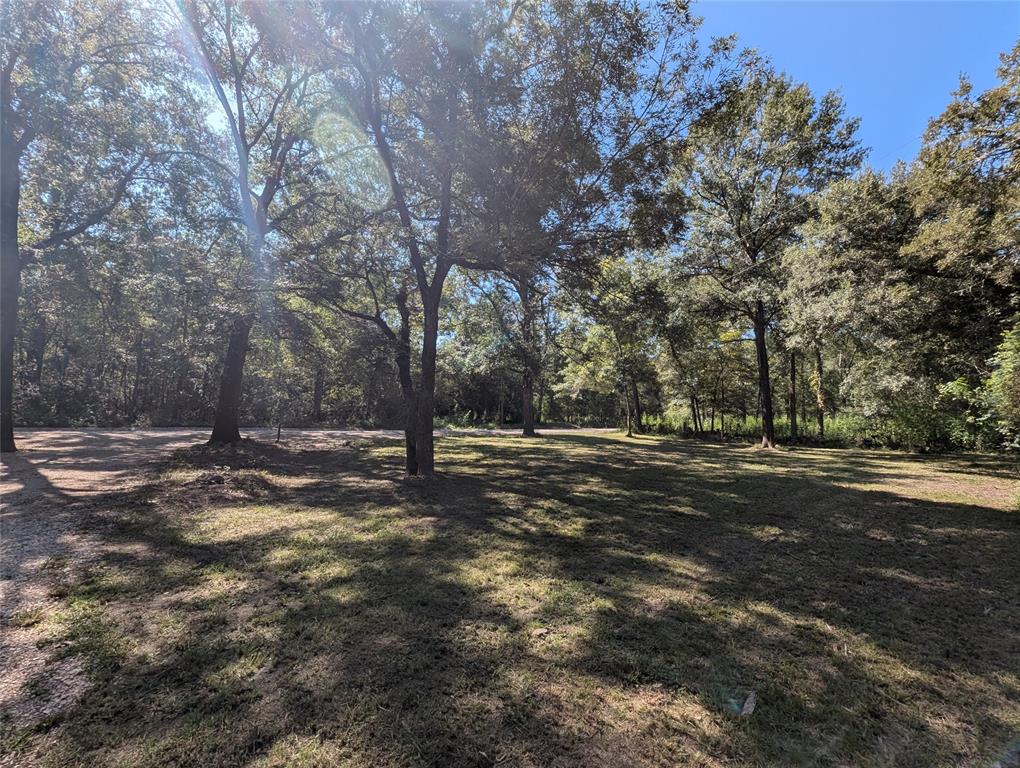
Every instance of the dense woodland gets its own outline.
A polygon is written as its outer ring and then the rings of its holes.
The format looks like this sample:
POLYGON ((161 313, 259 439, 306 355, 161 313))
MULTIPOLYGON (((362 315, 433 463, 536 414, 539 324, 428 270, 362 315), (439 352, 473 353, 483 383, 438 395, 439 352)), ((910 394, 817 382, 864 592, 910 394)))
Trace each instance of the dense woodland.
POLYGON ((408 474, 434 471, 432 425, 513 425, 531 435, 542 424, 564 423, 752 439, 766 445, 806 440, 927 449, 1020 449, 1020 50, 1003 54, 997 87, 975 94, 965 80, 930 124, 918 156, 887 174, 875 172, 837 93, 814 94, 729 38, 699 45, 697 11, 675 3, 491 1, 474 3, 178 2, 49 0, 2 3, 2 449, 15 450, 15 425, 212 426, 213 442, 235 442, 243 425, 387 427, 405 429, 408 474))

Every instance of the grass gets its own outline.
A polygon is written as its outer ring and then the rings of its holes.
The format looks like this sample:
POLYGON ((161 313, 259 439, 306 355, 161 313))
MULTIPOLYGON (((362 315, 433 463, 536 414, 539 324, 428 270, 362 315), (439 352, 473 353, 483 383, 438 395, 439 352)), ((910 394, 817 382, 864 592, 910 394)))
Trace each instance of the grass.
POLYGON ((355 446, 332 452, 260 445, 215 452, 197 449, 176 454, 142 491, 93 503, 90 524, 101 531, 109 549, 87 577, 62 586, 64 610, 43 619, 55 656, 81 658, 94 685, 78 705, 24 730, 8 728, 0 748, 18 766, 640 766, 987 766, 1003 756, 1020 732, 1020 521, 1016 465, 995 457, 914 458, 894 453, 818 449, 772 452, 695 441, 579 435, 534 439, 462 437, 439 441, 443 476, 430 483, 401 481, 398 446, 355 446), (755 711, 740 714, 753 691, 755 711))

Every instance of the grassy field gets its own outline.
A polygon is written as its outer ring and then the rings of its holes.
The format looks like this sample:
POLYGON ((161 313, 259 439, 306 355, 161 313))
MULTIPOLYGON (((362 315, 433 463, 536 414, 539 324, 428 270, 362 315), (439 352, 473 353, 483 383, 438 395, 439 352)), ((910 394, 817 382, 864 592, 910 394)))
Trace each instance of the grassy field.
POLYGON ((741 446, 608 435, 577 435, 538 439, 462 437, 439 442, 443 475, 432 483, 402 481, 399 446, 364 444, 326 452, 251 443, 225 451, 186 450, 159 467, 146 488, 92 500, 82 514, 105 543, 103 554, 85 573, 59 582, 60 611, 15 618, 38 627, 55 659, 79 659, 91 686, 74 706, 27 726, 4 721, 3 765, 86 766, 701 766, 990 766, 1008 754, 1020 733, 1020 517, 1016 463, 990 457, 920 458, 891 453, 837 450, 758 451, 741 446))

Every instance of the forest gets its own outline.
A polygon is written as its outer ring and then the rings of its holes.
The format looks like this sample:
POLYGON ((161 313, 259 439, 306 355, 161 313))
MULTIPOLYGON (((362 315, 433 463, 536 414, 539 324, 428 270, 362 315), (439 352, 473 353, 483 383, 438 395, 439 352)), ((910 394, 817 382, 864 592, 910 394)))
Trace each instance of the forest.
POLYGON ((214 426, 214 441, 236 441, 239 425, 406 427, 423 473, 432 471, 429 424, 515 426, 530 436, 540 424, 593 425, 788 443, 807 441, 920 449, 1017 448, 1020 435, 1020 346, 1018 266, 1020 48, 1003 55, 997 87, 974 94, 966 81, 930 125, 918 156, 887 174, 874 172, 838 94, 814 94, 729 38, 698 45, 696 16, 682 6, 480 3, 428 6, 318 4, 197 4, 143 9, 131 3, 39 3, 3 7, 3 448, 14 450, 13 426, 214 426))
MULTIPOLYGON (((746 768, 1020 768, 1020 30, 993 72, 963 73, 900 161, 873 150, 842 92, 813 89, 737 36, 704 33, 721 4, 679 0, 0 0, 0 765, 21 768, 453 768, 746 768)), ((914 17, 1001 13, 1007 5, 916 3, 899 8, 914 17)), ((831 27, 847 12, 880 19, 890 3, 831 4, 831 27)), ((794 25, 812 3, 771 3, 781 23, 794 25)), ((896 66, 886 76, 910 87, 913 69, 896 66)))

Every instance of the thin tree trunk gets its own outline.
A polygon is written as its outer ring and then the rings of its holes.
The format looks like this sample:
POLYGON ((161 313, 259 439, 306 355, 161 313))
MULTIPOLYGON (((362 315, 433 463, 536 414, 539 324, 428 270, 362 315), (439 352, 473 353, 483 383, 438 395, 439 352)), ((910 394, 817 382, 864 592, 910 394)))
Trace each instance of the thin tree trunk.
POLYGON ((324 394, 324 371, 321 365, 316 367, 314 382, 312 414, 313 421, 320 424, 322 420, 322 402, 324 394))
POLYGON ((176 390, 174 397, 172 411, 172 419, 176 425, 181 422, 181 400, 186 389, 188 365, 187 360, 187 352, 189 325, 190 294, 186 292, 184 298, 184 303, 182 315, 182 326, 180 346, 177 356, 177 367, 176 390))
POLYGON ((132 423, 136 420, 139 409, 139 394, 142 389, 142 383, 146 373, 145 369, 144 344, 143 338, 140 336, 136 344, 136 354, 134 380, 130 399, 128 407, 128 418, 132 423))
POLYGON ((757 300, 753 320, 755 345, 756 347, 762 419, 762 434, 761 447, 773 448, 775 444, 775 434, 772 395, 767 347, 765 311, 763 301, 757 300))
POLYGON ((640 434, 644 434, 643 413, 639 395, 639 392, 636 380, 631 379, 631 390, 634 406, 634 414, 635 430, 640 434))
POLYGON ((720 409, 720 436, 724 438, 725 436, 725 416, 726 394, 725 382, 721 377, 720 382, 719 411, 720 409))
POLYGON ((249 343, 249 339, 254 320, 253 316, 247 315, 236 318, 229 335, 228 346, 221 377, 218 401, 212 434, 209 440, 209 444, 228 444, 240 441, 238 413, 242 389, 244 365, 249 343))
POLYGON ((517 278, 514 282, 521 304, 521 332, 523 351, 522 398, 522 435, 526 437, 535 437, 534 392, 534 383, 535 353, 533 348, 534 338, 534 321, 530 287, 527 274, 517 278))
MULTIPOLYGON (((807 397, 802 395, 799 399, 800 423, 806 430, 807 418, 807 397)), ((798 362, 799 375, 798 375, 801 389, 803 389, 806 381, 804 373, 804 361, 802 356, 798 362)))
POLYGON ((13 425, 14 356, 20 292, 21 262, 18 238, 18 213, 21 181, 20 156, 8 126, 4 124, 0 144, 0 161, 3 171, 0 181, 0 384, 0 452, 16 452, 13 425))
POLYGON ((789 400, 788 404, 790 427, 790 436, 791 442, 797 441, 798 437, 797 410, 797 358, 795 349, 790 351, 789 388, 788 394, 789 400))
POLYGON ((819 439, 824 439, 824 427, 825 395, 823 381, 823 364, 820 344, 815 345, 816 380, 815 384, 816 406, 816 419, 819 439))

